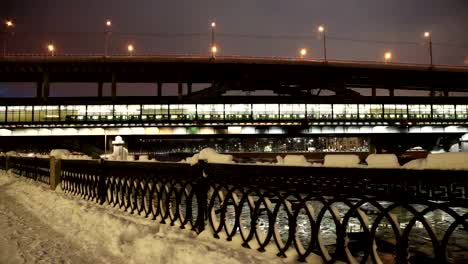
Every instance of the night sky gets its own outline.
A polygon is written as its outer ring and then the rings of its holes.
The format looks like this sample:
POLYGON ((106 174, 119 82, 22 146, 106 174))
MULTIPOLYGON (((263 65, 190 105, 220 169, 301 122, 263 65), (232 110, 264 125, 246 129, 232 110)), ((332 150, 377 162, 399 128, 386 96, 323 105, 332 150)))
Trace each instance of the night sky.
POLYGON ((316 27, 322 23, 327 29, 328 59, 382 61, 384 52, 391 49, 394 62, 428 63, 428 48, 423 37, 423 31, 431 31, 433 35, 434 64, 463 65, 468 58, 468 0, 392 0, 328 0, 324 1, 300 0, 244 0, 230 1, 224 0, 170 1, 130 0, 2 0, 0 17, 4 19, 11 18, 15 22, 14 35, 8 39, 8 53, 45 53, 47 42, 53 42, 57 48, 57 54, 102 54, 104 49, 105 21, 108 17, 113 21, 111 50, 113 54, 125 54, 127 43, 135 44, 135 55, 152 54, 209 54, 209 26, 211 21, 216 21, 216 41, 220 48, 220 55, 297 57, 300 48, 307 48, 310 58, 322 58, 322 41, 316 27))

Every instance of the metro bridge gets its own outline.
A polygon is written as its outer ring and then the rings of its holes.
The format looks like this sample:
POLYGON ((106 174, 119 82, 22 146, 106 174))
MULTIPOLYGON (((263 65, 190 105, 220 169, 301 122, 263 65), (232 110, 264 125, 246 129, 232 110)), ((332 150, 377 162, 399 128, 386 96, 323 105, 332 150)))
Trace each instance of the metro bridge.
POLYGON ((111 83, 111 98, 117 98, 117 83, 155 83, 154 95, 161 96, 164 83, 177 83, 177 93, 179 98, 186 96, 195 97, 218 96, 230 90, 252 91, 259 90, 270 90, 278 94, 301 96, 319 95, 322 90, 329 90, 340 96, 359 95, 350 88, 369 89, 374 97, 378 88, 388 90, 391 97, 396 90, 422 90, 433 96, 438 92, 448 96, 450 92, 468 92, 468 67, 459 67, 447 66, 349 61, 272 58, 238 57, 172 56, 41 56, 7 56, 0 59, 0 82, 25 82, 36 83, 37 97, 44 98, 49 97, 50 83, 96 83, 97 95, 102 98, 103 83, 111 83), (192 84, 206 84, 206 89, 192 94, 192 84), (183 94, 183 86, 187 86, 187 94, 183 94))
POLYGON ((70 56, 66 57, 19 57, 13 56, 0 59, 0 81, 5 83, 26 82, 35 83, 37 88, 36 98, 4 98, 0 100, 0 136, 57 136, 144 135, 161 137, 290 136, 336 135, 347 136, 373 136, 386 135, 384 140, 389 145, 388 135, 396 135, 399 139, 412 134, 416 136, 415 144, 420 139, 436 142, 439 138, 458 139, 468 132, 468 102, 465 97, 449 97, 449 92, 468 92, 468 68, 439 66, 331 61, 293 60, 266 58, 151 56, 135 57, 70 56), (97 97, 65 98, 49 97, 49 89, 52 82, 64 83, 96 83, 97 97), (155 83, 154 95, 145 97, 117 97, 117 87, 118 83, 155 83), (279 96, 224 96, 230 90, 252 91, 261 90, 271 90, 279 96), (414 90, 427 91, 427 97, 408 97, 394 96, 394 90, 414 90), (162 96, 162 88, 165 83, 177 83, 177 96, 162 96), (102 91, 103 83, 111 83, 111 97, 104 97, 102 91), (371 90, 372 96, 363 96, 351 88, 362 88, 371 90), (201 91, 192 92, 192 84, 207 84, 201 91), (388 89, 389 96, 376 96, 376 89, 388 89), (331 91, 336 95, 330 96, 319 95, 322 90, 331 91), (184 85, 187 92, 183 95, 184 85))

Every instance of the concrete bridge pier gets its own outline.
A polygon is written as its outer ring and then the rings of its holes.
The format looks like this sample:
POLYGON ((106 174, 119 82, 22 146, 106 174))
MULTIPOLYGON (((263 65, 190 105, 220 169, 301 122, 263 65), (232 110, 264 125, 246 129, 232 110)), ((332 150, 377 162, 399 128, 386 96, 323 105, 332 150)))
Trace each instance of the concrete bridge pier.
POLYGON ((178 98, 179 100, 182 99, 183 93, 183 84, 180 80, 178 83, 178 98))
POLYGON ((103 97, 103 82, 98 82, 98 97, 101 97, 99 98, 103 97))
POLYGON ((192 84, 193 83, 189 82, 187 84, 187 93, 189 96, 192 92, 192 84))
POLYGON ((161 82, 157 82, 157 96, 160 97, 162 96, 162 87, 163 83, 161 82))
POLYGON ((115 99, 117 96, 117 88, 116 77, 115 73, 112 73, 111 80, 111 95, 112 99, 115 99))

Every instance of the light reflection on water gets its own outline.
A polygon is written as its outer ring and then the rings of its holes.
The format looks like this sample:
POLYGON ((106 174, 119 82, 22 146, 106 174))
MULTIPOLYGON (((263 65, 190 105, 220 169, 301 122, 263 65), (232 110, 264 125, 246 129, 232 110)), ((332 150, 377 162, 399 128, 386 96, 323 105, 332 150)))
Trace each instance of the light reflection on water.
MULTIPOLYGON (((249 198, 243 201, 240 211, 240 227, 236 225, 236 210, 238 204, 234 205, 233 198, 229 199, 229 203, 226 208, 225 221, 228 227, 228 233, 232 233, 235 226, 237 236, 242 231, 246 237, 254 224, 257 229, 258 238, 262 244, 270 227, 269 217, 273 217, 273 211, 276 206, 280 207, 274 221, 274 228, 272 232, 276 231, 283 244, 288 240, 290 226, 287 206, 283 203, 277 204, 280 200, 275 197, 266 198, 258 205, 259 196, 249 195, 251 202, 249 206, 249 198), (256 223, 251 223, 256 205, 258 214, 256 223), (263 201, 267 199, 270 203, 263 201)), ((299 211, 296 218, 296 238, 303 248, 307 249, 311 243, 312 229, 313 223, 324 206, 322 202, 316 201, 306 201, 306 207, 293 206, 295 201, 290 199, 292 206, 289 210, 289 214, 299 211), (311 220, 308 213, 312 216, 311 220)), ((340 202, 332 205, 335 210, 327 210, 320 223, 319 234, 321 241, 329 250, 333 251, 337 241, 336 226, 331 214, 336 214, 342 223, 345 216, 349 211, 349 206, 340 202)), ((376 233, 376 239, 395 244, 395 234, 391 224, 392 219, 402 231, 406 228, 408 224, 414 217, 413 213, 402 207, 395 207, 388 216, 391 220, 383 218, 379 223, 376 233)), ((425 214, 424 219, 434 231, 437 237, 441 239, 450 225, 454 222, 454 218, 440 210, 435 210, 425 214)), ((432 246, 429 235, 420 221, 416 222, 410 234, 410 244, 414 243, 419 246, 410 248, 410 249, 424 252, 432 256, 432 246)), ((373 204, 365 203, 358 208, 364 213, 364 224, 370 230, 380 212, 373 204)), ((364 232, 363 226, 354 213, 349 219, 346 228, 347 234, 364 232)), ((467 230, 457 228, 452 236, 457 244, 462 244, 462 250, 468 246, 467 230)), ((215 212, 214 216, 218 222, 222 222, 220 211, 223 201, 216 199, 214 206, 215 212)), ((451 208, 460 215, 468 213, 468 208, 451 208)), ((419 213, 425 209, 426 205, 410 205, 419 213)), ((192 203, 192 213, 197 213, 198 205, 195 199, 192 203)), ((378 203, 385 209, 393 203, 383 201, 378 203)), ((185 208, 185 200, 182 200, 181 208, 185 208)), ((242 197, 242 193, 237 192, 238 200, 242 197)), ((271 241, 275 240, 273 234, 271 241)))

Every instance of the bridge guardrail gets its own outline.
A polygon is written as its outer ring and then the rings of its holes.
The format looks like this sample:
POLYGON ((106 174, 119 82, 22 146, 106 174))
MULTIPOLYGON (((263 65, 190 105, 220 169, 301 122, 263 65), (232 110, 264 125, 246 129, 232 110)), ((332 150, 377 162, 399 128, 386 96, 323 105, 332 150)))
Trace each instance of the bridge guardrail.
MULTIPOLYGON (((468 257, 468 198, 466 193, 468 182, 465 171, 346 168, 262 166, 233 164, 209 164, 202 162, 195 166, 179 163, 172 163, 60 160, 62 190, 102 204, 106 203, 123 210, 183 228, 191 228, 199 233, 206 229, 217 238, 225 237, 228 241, 240 236, 243 246, 263 251, 275 250, 278 256, 297 255, 298 261, 307 261, 311 254, 318 254, 326 264, 338 261, 368 263, 392 263, 423 262, 448 263, 460 261, 468 257)), ((30 171, 32 159, 14 158, 14 166, 30 171)))

